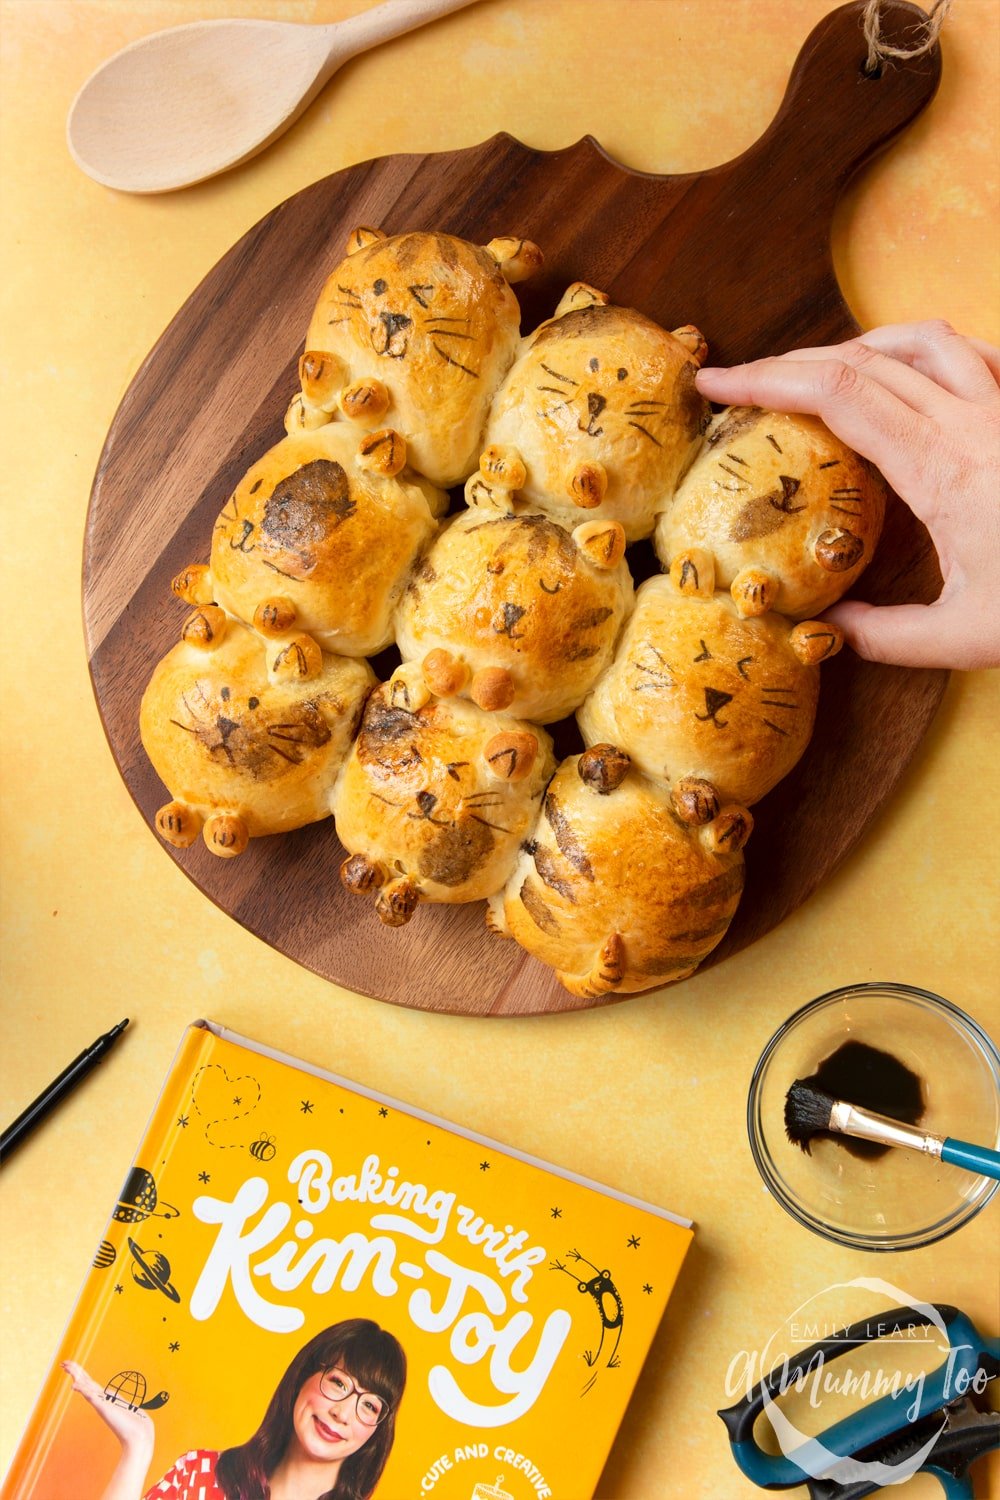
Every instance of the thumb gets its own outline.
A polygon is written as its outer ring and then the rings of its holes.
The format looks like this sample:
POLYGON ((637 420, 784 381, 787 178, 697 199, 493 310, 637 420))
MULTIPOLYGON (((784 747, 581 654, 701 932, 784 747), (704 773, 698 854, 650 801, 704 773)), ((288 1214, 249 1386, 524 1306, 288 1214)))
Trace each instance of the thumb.
POLYGON ((823 618, 841 627, 849 645, 864 659, 894 665, 971 670, 996 664, 996 643, 991 644, 981 619, 969 620, 969 610, 956 600, 925 605, 912 604, 880 607, 858 601, 844 601, 826 611, 823 618))

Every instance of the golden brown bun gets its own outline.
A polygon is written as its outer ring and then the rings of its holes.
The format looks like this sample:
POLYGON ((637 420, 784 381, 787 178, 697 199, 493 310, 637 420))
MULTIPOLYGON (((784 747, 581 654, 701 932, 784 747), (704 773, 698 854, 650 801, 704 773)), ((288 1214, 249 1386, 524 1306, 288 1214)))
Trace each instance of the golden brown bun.
POLYGON ((340 423, 285 437, 250 468, 223 509, 212 533, 210 595, 231 614, 275 637, 294 629, 309 632, 325 649, 353 657, 377 653, 392 642, 392 613, 416 556, 436 530, 436 518, 447 506, 447 495, 407 473, 379 473, 359 447, 359 431, 340 423))
POLYGON ((724 808, 712 822, 694 829, 675 815, 667 788, 638 774, 613 746, 601 746, 562 762, 545 795, 541 813, 503 893, 490 901, 491 927, 511 934, 530 954, 553 967, 562 985, 585 998, 642 991, 686 977, 720 941, 736 909, 743 886, 743 845, 753 823, 749 813, 738 807, 724 808))
POLYGON ((617 522, 590 523, 575 537, 541 515, 500 517, 473 507, 448 522, 416 569, 396 612, 396 638, 404 660, 423 663, 428 684, 436 693, 466 692, 484 707, 482 674, 492 669, 509 674, 514 693, 503 706, 513 715, 547 724, 574 711, 611 657, 616 638, 633 601, 632 581, 624 557, 624 536, 617 522))
POLYGON ((206 841, 219 853, 239 852, 239 848, 213 846, 214 814, 239 820, 249 837, 285 832, 328 816, 330 792, 357 725, 366 695, 375 679, 368 664, 301 649, 269 643, 211 605, 191 616, 183 639, 158 663, 141 702, 140 733, 146 753, 174 801, 162 811, 157 825, 164 838, 181 846, 191 842, 206 818, 206 841))
POLYGON ((816 615, 840 598, 859 576, 871 558, 881 532, 886 500, 886 484, 875 468, 839 441, 817 417, 785 415, 754 408, 730 408, 714 417, 703 448, 657 521, 654 545, 662 564, 694 591, 729 587, 742 613, 762 613, 769 609, 797 620, 816 615))
POLYGON ((568 529, 587 519, 619 520, 629 542, 651 535, 656 511, 672 493, 707 424, 710 409, 693 385, 704 344, 693 328, 670 333, 633 310, 604 305, 600 294, 571 288, 556 315, 526 340, 491 409, 480 473, 469 481, 465 492, 471 504, 497 503, 497 489, 511 488, 516 508, 541 511, 568 529), (489 462, 493 450, 505 451, 510 469, 520 460, 520 471, 498 475, 489 462))
POLYGON ((743 619, 730 596, 722 592, 709 599, 684 596, 668 576, 649 578, 637 591, 635 608, 612 662, 576 716, 587 745, 611 741, 626 751, 641 770, 670 784, 692 777, 712 783, 721 802, 755 803, 791 770, 804 751, 812 733, 819 690, 819 658, 833 655, 843 642, 838 628, 811 621, 794 626, 776 613, 743 619))
POLYGON ((370 697, 357 738, 336 786, 332 803, 338 835, 349 855, 341 874, 349 890, 375 894, 378 913, 390 926, 409 919, 418 899, 448 904, 482 899, 500 889, 514 864, 519 846, 535 818, 542 792, 554 766, 550 738, 544 730, 502 714, 488 714, 464 699, 432 699, 416 670, 405 665, 370 697))
POLYGON ((349 253, 331 274, 319 298, 308 331, 302 373, 303 394, 288 421, 310 424, 340 416, 367 426, 389 425, 406 435, 412 467, 445 488, 461 481, 476 468, 489 402, 513 358, 519 337, 520 307, 508 284, 541 263, 541 253, 528 241, 498 240, 483 248, 446 234, 415 232, 386 238, 378 231, 362 231, 352 238, 349 253))

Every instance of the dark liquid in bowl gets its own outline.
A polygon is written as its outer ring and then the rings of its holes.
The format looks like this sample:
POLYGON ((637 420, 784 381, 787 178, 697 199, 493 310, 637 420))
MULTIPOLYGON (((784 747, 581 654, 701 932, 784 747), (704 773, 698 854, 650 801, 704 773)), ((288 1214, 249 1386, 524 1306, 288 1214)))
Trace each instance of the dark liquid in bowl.
MULTIPOLYGON (((918 1122, 925 1109, 921 1078, 891 1054, 852 1039, 844 1043, 804 1082, 836 1099, 865 1108, 911 1126, 918 1122)), ((874 1160, 894 1148, 824 1130, 815 1132, 816 1139, 833 1139, 844 1149, 859 1158, 874 1160)))

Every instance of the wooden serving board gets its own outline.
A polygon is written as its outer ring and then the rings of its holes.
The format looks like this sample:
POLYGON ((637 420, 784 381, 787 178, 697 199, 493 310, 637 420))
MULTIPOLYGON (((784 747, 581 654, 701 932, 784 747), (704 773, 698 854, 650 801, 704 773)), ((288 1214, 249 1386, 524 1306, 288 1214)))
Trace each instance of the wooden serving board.
MULTIPOLYGON (((356 224, 376 224, 388 232, 436 228, 482 243, 503 234, 525 235, 544 248, 546 271, 518 288, 526 331, 550 314, 566 285, 583 279, 670 328, 692 321, 707 335, 711 362, 730 363, 800 345, 833 342, 858 331, 835 281, 829 243, 834 206, 847 180, 927 105, 940 79, 939 51, 867 78, 860 3, 834 10, 811 34, 796 61, 780 111, 761 139, 737 160, 704 173, 669 176, 637 174, 613 162, 589 136, 565 150, 542 153, 502 134, 471 150, 377 159, 327 177, 281 204, 240 240, 189 298, 136 375, 112 423, 95 477, 85 541, 84 610, 91 673, 104 725, 121 774, 149 824, 166 794, 143 754, 137 729, 138 700, 157 660, 177 640, 185 609, 169 593, 170 578, 191 561, 207 560, 213 521, 243 473, 282 433, 282 414, 296 386, 296 364, 315 299, 356 224)), ((186 852, 163 847, 210 899, 278 951, 349 989, 415 1008, 482 1014, 552 1012, 586 1007, 560 987, 549 970, 485 929, 483 905, 422 906, 404 929, 383 929, 370 905, 343 891, 337 874, 343 853, 329 820, 283 837, 254 840, 240 859, 220 861, 198 843, 186 852)), ((730 931, 709 962, 719 962, 770 930, 799 905, 848 853, 889 797, 936 711, 948 674, 868 665, 847 650, 825 668, 814 741, 796 770, 756 807, 744 897, 730 931)), ((929 601, 941 585, 933 549, 906 507, 894 500, 877 556, 857 592, 877 602, 929 601)), ((887 39, 902 45, 923 13, 898 3, 883 23, 887 39)))

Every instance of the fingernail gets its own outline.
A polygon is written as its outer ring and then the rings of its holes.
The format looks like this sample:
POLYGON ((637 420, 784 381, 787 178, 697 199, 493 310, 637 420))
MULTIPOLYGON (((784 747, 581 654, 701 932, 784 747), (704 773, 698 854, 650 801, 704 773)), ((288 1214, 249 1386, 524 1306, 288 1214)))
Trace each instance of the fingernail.
POLYGON ((695 378, 696 384, 704 378, 712 379, 723 375, 727 372, 725 367, 708 367, 706 366, 697 371, 695 378))

